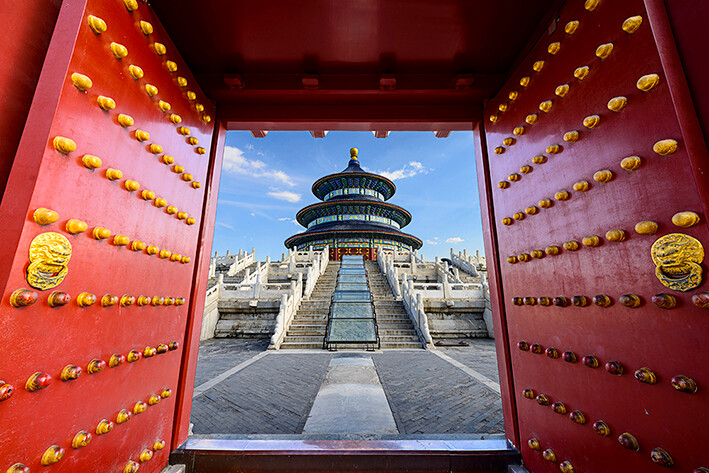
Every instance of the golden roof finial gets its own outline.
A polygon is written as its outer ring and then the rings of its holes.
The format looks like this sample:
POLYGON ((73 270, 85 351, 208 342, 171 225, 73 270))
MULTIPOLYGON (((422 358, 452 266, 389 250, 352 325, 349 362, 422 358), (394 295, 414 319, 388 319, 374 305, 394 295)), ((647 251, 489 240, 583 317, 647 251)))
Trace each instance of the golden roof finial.
POLYGON ((350 151, 351 159, 357 160, 358 150, 357 148, 351 148, 350 151))

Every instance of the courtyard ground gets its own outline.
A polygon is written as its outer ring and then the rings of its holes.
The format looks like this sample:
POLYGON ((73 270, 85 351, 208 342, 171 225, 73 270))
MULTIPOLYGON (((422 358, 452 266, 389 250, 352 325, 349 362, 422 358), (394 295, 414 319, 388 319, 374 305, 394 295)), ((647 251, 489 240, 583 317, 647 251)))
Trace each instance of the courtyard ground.
POLYGON ((342 350, 334 352, 309 350, 266 351, 267 340, 211 339, 200 344, 192 412, 193 434, 214 436, 308 438, 367 438, 475 436, 479 438, 499 438, 504 431, 494 341, 487 339, 465 340, 470 346, 438 347, 432 350, 379 350, 371 353, 361 350, 342 350), (369 414, 361 420, 372 427, 364 433, 355 419, 351 422, 344 418, 351 408, 354 416, 369 414), (345 414, 334 411, 345 407, 345 414))

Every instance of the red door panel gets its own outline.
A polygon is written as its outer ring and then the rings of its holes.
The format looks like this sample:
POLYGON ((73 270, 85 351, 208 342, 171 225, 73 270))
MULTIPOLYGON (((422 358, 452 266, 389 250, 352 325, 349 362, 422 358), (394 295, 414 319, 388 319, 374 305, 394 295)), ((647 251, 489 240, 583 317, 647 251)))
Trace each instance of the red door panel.
POLYGON ((19 462, 34 471, 46 471, 41 464, 45 451, 53 445, 64 450, 63 458, 45 469, 53 472, 122 471, 130 460, 139 463, 141 472, 158 472, 167 464, 176 413, 176 398, 202 221, 214 124, 209 122, 215 113, 149 7, 142 2, 88 0, 84 2, 64 2, 49 54, 40 80, 27 127, 12 171, 2 209, 3 222, 23 222, 15 227, 8 223, 6 241, 16 243, 16 252, 5 260, 0 323, 0 379, 14 387, 13 395, 0 403, 1 424, 14 426, 13 434, 0 436, 0 472, 19 462), (141 358, 91 374, 92 360, 108 363, 113 355, 128 357, 134 350, 141 358), (38 301, 26 307, 12 307, 12 293, 17 290, 35 291, 38 301), (52 377, 48 387, 32 392, 25 385, 36 371, 52 377), (68 304, 50 308, 50 294, 58 290, 71 298, 68 304), (78 379, 62 381, 62 371, 71 364, 82 370, 78 379), (102 419, 115 423, 112 431, 98 436, 96 428, 102 419), (34 221, 36 209, 50 209, 49 223, 34 221), (83 448, 74 437, 83 430, 93 436, 83 448), (133 415, 126 423, 116 422, 123 408, 133 415), (58 56, 67 57, 62 70, 57 68, 58 56), (53 273, 59 273, 68 270, 59 285, 53 273), (85 300, 96 302, 81 308, 82 292, 85 300), (78 231, 71 234, 71 219, 78 231), (47 99, 55 88, 55 101, 47 99))
MULTIPOLYGON (((519 433, 519 446, 527 468, 535 473, 560 471, 596 472, 609 471, 644 472, 657 468, 652 459, 667 462, 666 450, 676 471, 689 471, 707 464, 704 430, 707 420, 709 373, 706 368, 709 356, 703 347, 709 327, 706 310, 695 306, 691 297, 707 290, 706 273, 686 292, 664 286, 658 278, 650 249, 662 236, 678 233, 691 236, 700 245, 709 241, 702 197, 698 188, 695 161, 706 160, 706 149, 690 157, 675 109, 671 87, 656 45, 653 22, 641 1, 612 2, 570 1, 561 11, 557 27, 540 40, 485 109, 485 134, 494 227, 498 242, 500 293, 504 309, 497 323, 507 327, 511 392, 519 433), (688 376, 700 387, 696 393, 681 392, 671 385, 673 376, 688 376), (701 220, 687 228, 673 224, 673 215, 693 211, 701 220), (677 301, 674 309, 661 308, 653 303, 653 296, 665 293, 677 301), (636 86, 642 75, 657 74, 659 82, 646 92, 636 86), (677 150, 662 156, 652 148, 664 140, 675 140, 677 150), (644 367, 656 376, 656 384, 641 383, 634 374, 644 367), (618 438, 627 432, 638 441, 639 451, 623 447, 618 438), (656 234, 638 233, 634 227, 641 221, 657 223, 656 234), (622 305, 629 293, 639 296, 639 306, 633 308, 622 305), (590 369, 582 360, 592 354, 600 366, 590 369), (635 156, 639 164, 635 170, 623 159, 635 156), (575 70, 588 66, 586 77, 574 77, 575 70), (576 362, 564 361, 564 352, 573 352, 576 362), (596 432, 604 427, 600 420, 610 429, 606 436, 596 432), (553 303, 564 296, 566 307, 553 303)), ((688 266, 687 261, 699 262, 698 249, 680 246, 683 270, 702 267, 688 266)), ((668 264, 667 246, 662 261, 668 264)))

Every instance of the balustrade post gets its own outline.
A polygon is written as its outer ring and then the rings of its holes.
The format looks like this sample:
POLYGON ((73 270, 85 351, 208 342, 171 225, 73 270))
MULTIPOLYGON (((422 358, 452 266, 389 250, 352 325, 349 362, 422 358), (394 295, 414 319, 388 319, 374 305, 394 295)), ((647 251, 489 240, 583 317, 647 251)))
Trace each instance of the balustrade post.
POLYGON ((261 282, 260 278, 257 277, 256 281, 253 285, 253 290, 254 298, 259 300, 262 287, 261 286, 261 282))

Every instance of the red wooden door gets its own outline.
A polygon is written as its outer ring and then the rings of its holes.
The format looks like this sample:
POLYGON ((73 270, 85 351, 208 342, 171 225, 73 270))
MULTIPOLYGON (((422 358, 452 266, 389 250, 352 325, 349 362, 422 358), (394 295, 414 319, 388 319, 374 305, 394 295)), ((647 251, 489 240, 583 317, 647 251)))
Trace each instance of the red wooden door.
POLYGON ((4 287, 0 310, 0 396, 0 418, 5 432, 0 438, 0 471, 104 472, 139 471, 156 472, 165 467, 170 450, 186 438, 193 377, 185 369, 196 356, 199 325, 204 291, 196 281, 206 280, 203 245, 213 223, 214 198, 209 191, 221 165, 213 165, 214 112, 149 6, 134 0, 64 0, 0 211, 4 227, 0 282, 4 287))
POLYGON ((533 472, 660 472, 659 465, 687 473, 708 465, 705 431, 709 415, 709 356, 705 346, 709 325, 706 274, 702 246, 709 241, 706 221, 707 195, 706 168, 709 162, 686 89, 662 2, 634 0, 621 1, 567 1, 557 20, 513 72, 501 92, 485 106, 485 119, 478 129, 478 160, 490 234, 488 254, 495 254, 493 296, 497 300, 495 326, 502 373, 507 435, 521 451, 526 467, 533 472))

